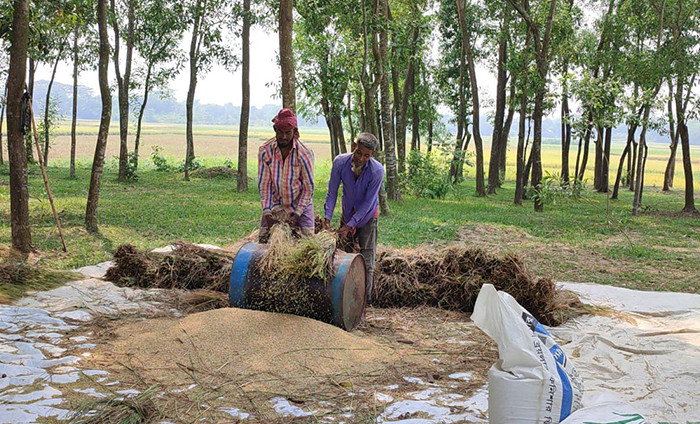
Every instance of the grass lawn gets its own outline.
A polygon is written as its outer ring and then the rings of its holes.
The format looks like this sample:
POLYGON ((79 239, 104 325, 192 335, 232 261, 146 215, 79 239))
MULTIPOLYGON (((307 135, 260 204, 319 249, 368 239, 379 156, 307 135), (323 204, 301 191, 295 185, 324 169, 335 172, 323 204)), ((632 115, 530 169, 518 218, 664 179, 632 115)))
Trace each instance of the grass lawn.
MULTIPOLYGON (((582 199, 545 206, 544 213, 535 213, 530 202, 521 207, 512 204, 514 184, 509 180, 498 194, 480 198, 474 196, 474 179, 469 177, 443 200, 427 200, 404 196, 404 202, 390 204, 392 217, 380 217, 379 244, 387 246, 433 249, 456 240, 498 254, 513 252, 522 256, 532 273, 562 281, 594 282, 640 289, 700 293, 700 216, 677 215, 683 206, 682 168, 678 165, 676 190, 664 194, 650 182, 644 194, 644 210, 640 216, 631 216, 632 193, 623 189, 619 200, 608 203, 606 195, 586 190, 582 199)), ((38 166, 30 167, 30 207, 33 243, 38 250, 37 263, 56 269, 70 269, 111 259, 111 254, 120 243, 131 243, 142 250, 160 247, 179 240, 227 246, 257 229, 260 211, 257 188, 252 180, 248 192, 237 194, 235 179, 194 179, 186 183, 179 172, 155 172, 148 159, 151 150, 144 147, 138 181, 123 183, 116 182, 116 163, 113 156, 117 147, 117 130, 111 132, 109 160, 102 183, 98 212, 99 234, 88 233, 83 227, 90 172, 88 138, 94 147, 94 135, 85 130, 76 179, 69 179, 64 134, 56 141, 48 169, 49 179, 69 251, 63 254, 38 166)), ((222 129, 196 128, 195 150, 205 165, 220 165, 227 160, 235 161, 237 136, 222 129)), ((330 153, 323 129, 303 130, 317 156, 315 205, 317 214, 322 213, 330 167, 330 153)), ((184 133, 177 128, 148 125, 143 146, 160 145, 173 163, 181 161, 178 151, 180 143, 184 153, 184 133)), ((11 241, 8 168, 6 163, 0 170, 0 245, 8 246, 11 241)), ((271 136, 271 130, 252 129, 250 152, 255 152, 260 142, 271 136)), ((558 147, 545 145, 544 167, 554 170, 558 147)), ((249 153, 249 175, 254 178, 257 165, 254 153, 249 153)), ((700 165, 695 159, 696 187, 700 165)), ((657 168, 648 163, 647 170, 657 168)))

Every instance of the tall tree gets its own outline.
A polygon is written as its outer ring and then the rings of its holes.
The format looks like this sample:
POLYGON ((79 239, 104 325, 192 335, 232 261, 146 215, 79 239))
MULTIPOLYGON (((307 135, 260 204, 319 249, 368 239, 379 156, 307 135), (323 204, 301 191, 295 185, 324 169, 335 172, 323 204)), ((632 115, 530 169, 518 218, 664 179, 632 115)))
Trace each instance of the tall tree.
POLYGON ((29 0, 14 0, 14 6, 11 39, 10 61, 7 86, 8 90, 7 105, 8 127, 8 158, 10 169, 10 212, 12 239, 12 247, 26 254, 32 250, 28 203, 29 197, 27 185, 27 164, 22 122, 23 108, 22 101, 25 83, 28 41, 29 11, 29 0))
POLYGON ((7 52, 0 48, 0 81, 6 81, 0 95, 0 165, 4 165, 4 161, 3 138, 3 129, 5 114, 7 98, 7 70, 9 66, 9 57, 7 56, 7 52))
MULTIPOLYGON (((29 49, 31 73, 31 79, 34 78, 36 67, 41 63, 51 66, 52 72, 45 95, 44 112, 44 118, 40 125, 44 147, 43 155, 44 163, 47 164, 50 144, 50 129, 55 123, 51 121, 51 110, 50 106, 51 92, 58 64, 63 58, 64 52, 68 50, 68 38, 72 28, 72 14, 70 2, 63 1, 61 2, 40 2, 30 8, 30 32, 29 49)), ((34 105, 33 88, 33 81, 30 81, 30 94, 34 105)), ((32 148, 32 138, 29 136, 28 148, 32 148)))
POLYGON ((85 224, 87 231, 98 232, 98 219, 97 214, 102 175, 103 175, 104 160, 112 108, 112 99, 109 87, 108 72, 110 53, 107 18, 108 10, 107 0, 98 0, 97 10, 99 41, 99 52, 98 75, 102 107, 101 116, 92 168, 85 215, 85 224))
POLYGON ((81 70, 93 66, 97 50, 95 37, 90 28, 95 22, 94 0, 73 0, 71 4, 72 11, 73 31, 73 41, 71 49, 73 64, 73 87, 71 123, 71 140, 69 174, 70 178, 76 178, 75 165, 75 159, 77 144, 78 88, 78 78, 81 70))
POLYGON ((421 60, 425 37, 428 25, 422 7, 426 6, 417 1, 411 3, 406 9, 397 7, 397 12, 393 13, 392 32, 392 54, 391 63, 394 98, 397 155, 398 161, 398 172, 402 174, 405 170, 406 144, 406 131, 408 124, 409 101, 415 90, 417 69, 421 60))
MULTIPOLYGON (((450 109, 454 116, 453 121, 457 128, 452 158, 447 178, 453 183, 457 183, 461 179, 460 168, 466 156, 466 151, 471 135, 466 131, 470 120, 467 104, 470 98, 470 85, 467 73, 465 55, 461 26, 454 18, 457 13, 457 2, 448 1, 440 3, 437 18, 440 37, 440 56, 436 74, 436 83, 440 101, 444 103, 450 109)), ((429 143, 428 152, 432 150, 432 143, 429 143)))
POLYGON ((496 101, 496 107, 494 121, 494 127, 491 139, 491 153, 489 163, 487 194, 495 194, 497 188, 501 185, 500 175, 502 152, 506 147, 503 142, 508 138, 503 138, 506 101, 506 93, 507 75, 506 68, 508 44, 507 46, 510 15, 510 8, 504 8, 502 20, 498 37, 498 53, 496 78, 497 82, 496 101))
MULTIPOLYGON (((3 89, 3 94, 0 98, 0 165, 4 165, 3 140, 3 127, 6 107, 7 91, 7 87, 6 85, 4 91, 3 89)), ((0 79, 4 79, 1 75, 0 79)))
POLYGON ((118 180, 123 181, 127 179, 129 163, 127 139, 128 135, 128 125, 130 108, 129 97, 134 47, 134 37, 136 30, 136 0, 125 0, 119 3, 119 10, 115 0, 111 0, 110 6, 111 10, 111 22, 114 34, 113 59, 118 90, 119 122, 120 147, 119 152, 119 163, 118 180), (126 26, 125 41, 125 48, 124 71, 121 70, 120 50, 123 27, 126 26), (126 23, 121 23, 118 17, 126 15, 126 23))
MULTIPOLYGON (((551 36, 557 0, 551 0, 543 1, 541 5, 544 9, 545 14, 533 14, 534 10, 530 5, 528 0, 521 1, 513 0, 508 0, 525 22, 532 37, 538 79, 537 83, 539 87, 535 95, 533 116, 534 128, 532 147, 533 162, 532 171, 532 184, 538 193, 542 177, 541 150, 542 128, 542 120, 544 107, 544 98, 547 91, 547 75, 549 71, 550 47, 551 36), (544 21, 537 20, 537 16, 546 16, 544 21)), ((540 197, 536 196, 534 204, 535 211, 543 211, 543 203, 540 197)))
POLYGON ((143 65, 137 68, 132 83, 139 83, 142 89, 142 99, 138 112, 132 164, 134 170, 138 170, 139 160, 139 152, 143 118, 151 92, 158 87, 165 87, 170 80, 179 72, 184 63, 184 54, 178 46, 183 36, 186 25, 183 8, 180 2, 168 0, 142 0, 139 4, 138 13, 141 17, 139 29, 134 34, 134 46, 143 59, 143 65))
POLYGON ((279 5, 279 41, 281 76, 281 89, 282 93, 283 107, 296 111, 295 73, 294 60, 294 56, 292 47, 293 33, 293 0, 280 0, 279 5))
POLYGON ((189 181, 189 172, 192 162, 195 158, 193 128, 193 118, 194 102, 198 78, 204 73, 208 71, 214 63, 218 63, 229 69, 234 69, 236 57, 232 50, 232 43, 225 39, 225 30, 235 24, 234 13, 235 5, 225 0, 193 0, 184 6, 187 13, 186 21, 191 29, 191 35, 189 51, 189 82, 186 103, 186 150, 184 170, 184 179, 189 181))
POLYGON ((475 143, 476 155, 476 196, 486 196, 486 191, 484 177, 484 169, 483 146, 481 136, 479 123, 480 117, 480 109, 478 87, 476 75, 474 48, 472 44, 472 34, 473 30, 471 26, 475 21, 467 17, 474 17, 467 9, 466 0, 457 0, 458 8, 458 17, 462 33, 462 40, 467 60, 467 67, 469 75, 472 105, 472 130, 475 143))
POLYGON ((667 109, 667 114, 669 130, 670 142, 669 148, 670 152, 664 174, 664 178, 663 191, 669 191, 673 186, 673 182, 675 174, 676 155, 679 139, 679 134, 676 130, 674 109, 675 97, 673 89, 673 83, 671 79, 667 79, 668 90, 667 109))
POLYGON ((242 93, 242 100, 239 127, 239 150, 237 168, 237 190, 242 193, 248 189, 247 164, 248 132, 250 108, 250 40, 251 14, 250 0, 243 0, 243 12, 242 43, 242 60, 241 67, 242 75, 241 79, 242 93))
POLYGON ((59 47, 53 66, 52 72, 46 92, 44 110, 44 116, 42 130, 44 138, 44 143, 43 160, 45 165, 48 165, 48 157, 50 145, 50 137, 51 127, 53 126, 50 100, 51 98, 51 92, 57 69, 59 63, 65 50, 65 43, 59 47))
MULTIPOLYGON (((387 184, 386 190, 388 200, 398 201, 402 200, 399 187, 395 148, 395 142, 393 132, 391 105, 391 94, 389 81, 388 64, 388 30, 386 25, 382 25, 379 31, 378 37, 379 39, 377 48, 374 49, 375 57, 375 64, 380 75, 380 90, 381 120, 382 134, 384 142, 385 160, 387 184)), ((388 0, 375 0, 376 10, 377 17, 387 23, 389 11, 388 4, 388 0)))
POLYGON ((671 75, 675 82, 675 96, 676 130, 680 139, 683 156, 683 167, 685 182, 685 191, 683 212, 697 213, 695 201, 689 131, 687 125, 689 118, 689 108, 692 91, 700 73, 700 35, 697 30, 700 26, 700 0, 669 0, 663 2, 671 11, 669 22, 669 53, 672 70, 671 75))
POLYGON ((526 122, 528 115, 529 94, 531 91, 529 85, 531 81, 529 65, 533 56, 531 42, 532 38, 530 32, 526 30, 526 38, 523 49, 517 56, 517 61, 520 65, 519 76, 519 113, 518 136, 516 159, 516 184, 514 196, 514 203, 521 206, 525 193, 526 166, 525 162, 526 142, 526 122))

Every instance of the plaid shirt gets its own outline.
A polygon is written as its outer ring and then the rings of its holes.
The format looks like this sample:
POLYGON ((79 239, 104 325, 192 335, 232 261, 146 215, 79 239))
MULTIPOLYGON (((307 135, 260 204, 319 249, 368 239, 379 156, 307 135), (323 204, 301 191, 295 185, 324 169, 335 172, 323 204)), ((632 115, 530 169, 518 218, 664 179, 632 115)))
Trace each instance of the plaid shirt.
POLYGON ((260 147, 258 157, 258 185, 263 212, 272 210, 276 206, 282 206, 298 215, 302 214, 305 207, 311 203, 314 190, 314 176, 313 172, 314 160, 314 153, 302 142, 295 138, 290 152, 285 161, 274 137, 266 142, 260 147))

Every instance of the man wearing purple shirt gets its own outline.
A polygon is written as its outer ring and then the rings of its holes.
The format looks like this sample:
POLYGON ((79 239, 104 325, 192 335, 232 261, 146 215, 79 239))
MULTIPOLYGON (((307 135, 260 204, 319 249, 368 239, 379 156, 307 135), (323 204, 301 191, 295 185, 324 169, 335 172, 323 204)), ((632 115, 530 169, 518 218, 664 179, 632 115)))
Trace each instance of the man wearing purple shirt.
POLYGON ((358 135, 357 139, 353 144, 354 152, 338 155, 333 162, 325 205, 325 215, 324 228, 329 229, 337 199, 338 190, 341 182, 343 186, 341 225, 338 231, 340 239, 350 238, 351 244, 357 243, 366 265, 366 298, 370 302, 373 285, 373 277, 377 239, 378 195, 383 180, 384 172, 383 166, 372 157, 376 151, 378 144, 376 137, 370 133, 364 132, 358 135))

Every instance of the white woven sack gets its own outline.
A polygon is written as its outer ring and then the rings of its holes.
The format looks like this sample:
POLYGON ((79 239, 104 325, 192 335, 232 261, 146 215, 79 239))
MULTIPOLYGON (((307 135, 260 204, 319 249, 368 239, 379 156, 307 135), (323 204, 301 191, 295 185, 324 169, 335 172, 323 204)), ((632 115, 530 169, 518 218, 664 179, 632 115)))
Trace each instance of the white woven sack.
POLYGON ((510 295, 504 292, 496 291, 492 284, 483 284, 476 302, 472 318, 476 325, 497 342, 500 360, 491 367, 488 380, 489 388, 489 420, 490 424, 541 423, 554 424, 559 423, 581 406, 583 391, 583 383, 573 364, 541 324, 510 295))

